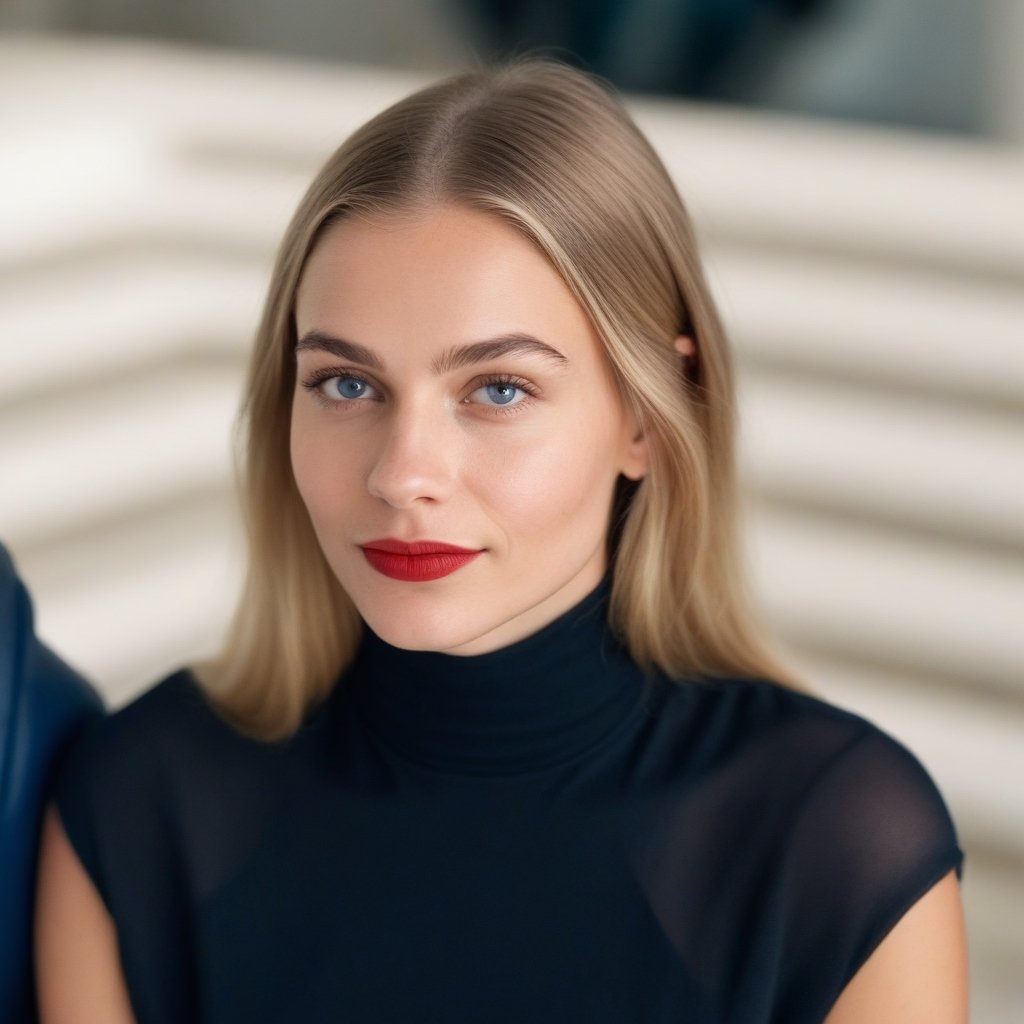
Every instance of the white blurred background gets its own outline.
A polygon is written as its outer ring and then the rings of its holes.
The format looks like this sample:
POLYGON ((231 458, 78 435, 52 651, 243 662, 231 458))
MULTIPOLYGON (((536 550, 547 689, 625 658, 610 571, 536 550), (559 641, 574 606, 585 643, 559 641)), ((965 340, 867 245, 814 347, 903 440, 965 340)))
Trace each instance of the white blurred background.
POLYGON ((420 84, 501 48, 548 44, 579 54, 623 88, 633 113, 667 163, 698 225, 712 282, 740 357, 744 455, 755 577, 774 622, 823 697, 865 714, 907 744, 933 773, 950 805, 967 855, 964 886, 970 933, 974 1021, 1024 1020, 1024 444, 1024 5, 1017 0, 783 0, 748 3, 751 19, 710 37, 697 16, 666 29, 667 3, 622 3, 610 25, 554 19, 555 3, 323 3, 10 0, 0 13, 0 530, 36 600, 40 633, 118 708, 168 671, 214 649, 232 606, 242 562, 231 489, 231 431, 244 366, 276 242, 317 165, 355 126, 420 84))

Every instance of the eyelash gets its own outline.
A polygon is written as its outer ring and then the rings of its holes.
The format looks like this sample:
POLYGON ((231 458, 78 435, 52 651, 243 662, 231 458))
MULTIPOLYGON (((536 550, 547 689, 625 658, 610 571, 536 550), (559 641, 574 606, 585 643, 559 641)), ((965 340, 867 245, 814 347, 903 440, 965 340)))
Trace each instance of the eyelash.
MULTIPOLYGON (((481 406, 491 413, 506 417, 516 415, 539 396, 539 389, 531 382, 521 377, 507 374, 493 374, 474 380, 470 393, 484 387, 493 385, 516 387, 524 392, 525 397, 513 405, 505 406, 481 406)), ((359 372, 335 367, 324 367, 311 371, 300 383, 321 404, 330 409, 349 403, 329 400, 320 392, 320 386, 329 379, 351 377, 378 387, 359 372)), ((370 401, 378 401, 381 399, 370 399, 370 401)))

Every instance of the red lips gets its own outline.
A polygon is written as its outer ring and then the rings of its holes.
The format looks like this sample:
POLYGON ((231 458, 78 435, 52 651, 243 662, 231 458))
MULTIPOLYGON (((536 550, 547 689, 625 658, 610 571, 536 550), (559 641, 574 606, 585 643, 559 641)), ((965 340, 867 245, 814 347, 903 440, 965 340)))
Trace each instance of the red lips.
POLYGON ((451 574, 481 554, 481 550, 468 549, 441 542, 428 540, 408 542, 388 538, 368 542, 361 546, 370 565, 384 575, 397 580, 418 582, 438 579, 451 574))

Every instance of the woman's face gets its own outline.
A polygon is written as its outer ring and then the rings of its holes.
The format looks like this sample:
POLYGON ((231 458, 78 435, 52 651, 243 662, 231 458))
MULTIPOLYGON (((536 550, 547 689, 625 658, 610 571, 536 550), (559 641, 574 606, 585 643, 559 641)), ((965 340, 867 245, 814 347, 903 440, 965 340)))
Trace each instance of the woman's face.
POLYGON ((293 472, 326 559, 372 631, 395 646, 468 655, 491 651, 528 636, 582 599, 600 580, 606 568, 606 543, 614 486, 620 473, 637 480, 648 470, 646 445, 618 395, 599 340, 586 314, 556 272, 526 239, 494 216, 448 205, 412 215, 343 220, 329 229, 308 260, 296 301, 297 375, 290 422, 293 472), (403 544, 429 541, 455 546, 465 553, 431 553, 421 544, 407 550, 403 544))

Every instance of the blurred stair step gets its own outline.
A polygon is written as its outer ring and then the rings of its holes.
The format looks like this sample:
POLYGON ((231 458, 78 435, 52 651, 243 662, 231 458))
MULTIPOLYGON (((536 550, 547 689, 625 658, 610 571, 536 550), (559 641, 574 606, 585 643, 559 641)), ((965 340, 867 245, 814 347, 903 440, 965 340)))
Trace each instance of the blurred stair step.
POLYGON ((97 389, 77 392, 69 384, 63 401, 49 400, 0 418, 0 477, 5 485, 0 495, 0 533, 13 545, 34 543, 79 524, 94 524, 108 518, 116 521, 134 506, 153 507, 173 500, 177 493, 229 486, 231 478, 231 431, 242 387, 240 373, 232 367, 216 364, 198 369, 158 366, 128 387, 113 392, 97 389))
POLYGON ((217 650, 236 601, 244 565, 241 533, 230 496, 223 493, 169 505, 141 519, 90 532, 87 540, 34 548, 18 561, 21 572, 31 581, 39 634, 61 655, 98 685, 111 709, 123 705, 166 673, 217 650))
POLYGON ((763 253, 731 247, 709 251, 709 276, 740 361, 845 380, 866 388, 895 389, 986 404, 997 404, 1024 413, 1024 359, 1020 358, 1024 333, 1024 287, 984 281, 941 278, 927 272, 864 266, 849 262, 763 253))
POLYGON ((64 267, 11 291, 0 291, 0 354, 0 408, 20 395, 45 393, 57 389, 65 400, 80 396, 82 384, 186 354, 237 353, 240 366, 252 341, 266 287, 267 273, 260 268, 211 259, 155 257, 125 256, 64 267))
POLYGON ((1001 545, 1024 556, 1024 455, 1019 424, 1014 418, 981 409, 956 406, 917 396, 901 396, 785 375, 752 371, 743 376, 740 401, 743 469, 754 490, 773 499, 829 511, 842 518, 860 517, 890 522, 910 532, 943 532, 963 542, 1001 545))
POLYGON ((752 566, 757 591, 774 626, 796 647, 851 662, 940 679, 944 685, 1021 702, 1024 654, 1020 641, 1021 612, 1024 607, 1024 577, 1017 561, 793 512, 761 505, 750 520, 752 566))

